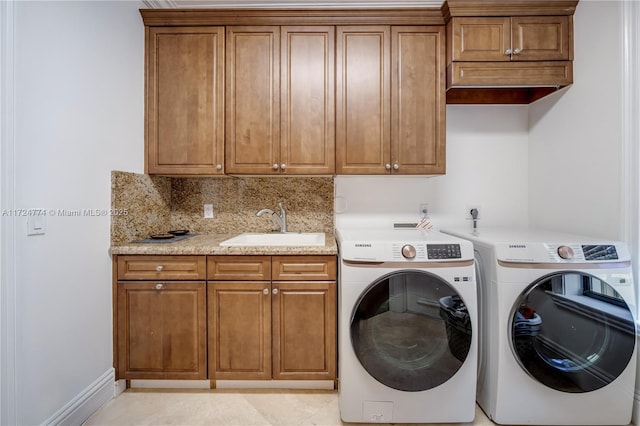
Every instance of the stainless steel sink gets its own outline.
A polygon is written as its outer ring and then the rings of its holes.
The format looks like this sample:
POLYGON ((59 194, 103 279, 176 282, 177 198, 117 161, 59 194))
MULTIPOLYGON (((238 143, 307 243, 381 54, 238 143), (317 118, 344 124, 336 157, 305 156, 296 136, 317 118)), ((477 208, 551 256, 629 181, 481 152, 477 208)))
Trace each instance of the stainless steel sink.
POLYGON ((321 246, 325 245, 325 233, 302 233, 288 232, 286 233, 243 233, 220 243, 220 246, 321 246))

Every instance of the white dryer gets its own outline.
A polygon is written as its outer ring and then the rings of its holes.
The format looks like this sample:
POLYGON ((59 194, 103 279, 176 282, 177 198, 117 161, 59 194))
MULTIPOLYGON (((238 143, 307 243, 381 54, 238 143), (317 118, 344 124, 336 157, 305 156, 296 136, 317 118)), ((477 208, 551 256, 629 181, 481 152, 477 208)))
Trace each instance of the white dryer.
POLYGON ((626 425, 630 423, 634 396, 636 361, 635 293, 629 252, 624 243, 530 229, 482 229, 475 231, 454 229, 441 232, 472 240, 475 250, 480 302, 480 358, 477 399, 480 406, 493 421, 500 424, 570 425, 626 425))
POLYGON ((347 422, 387 423, 470 422, 475 416, 475 393, 477 366, 477 305, 472 243, 435 232, 431 234, 417 230, 338 229, 336 233, 340 255, 339 272, 338 354, 339 358, 339 399, 341 418, 347 422))

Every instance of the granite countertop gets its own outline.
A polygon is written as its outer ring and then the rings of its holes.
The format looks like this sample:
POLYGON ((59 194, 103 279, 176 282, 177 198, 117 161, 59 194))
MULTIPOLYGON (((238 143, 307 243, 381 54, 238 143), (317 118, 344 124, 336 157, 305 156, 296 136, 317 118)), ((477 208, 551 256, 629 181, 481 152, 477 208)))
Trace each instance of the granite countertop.
POLYGON ((237 233, 232 234, 208 234, 198 235, 174 242, 148 243, 125 243, 111 246, 109 251, 110 255, 284 255, 336 255, 338 251, 334 235, 330 233, 325 233, 325 246, 246 246, 226 247, 220 246, 221 242, 239 234, 237 233))

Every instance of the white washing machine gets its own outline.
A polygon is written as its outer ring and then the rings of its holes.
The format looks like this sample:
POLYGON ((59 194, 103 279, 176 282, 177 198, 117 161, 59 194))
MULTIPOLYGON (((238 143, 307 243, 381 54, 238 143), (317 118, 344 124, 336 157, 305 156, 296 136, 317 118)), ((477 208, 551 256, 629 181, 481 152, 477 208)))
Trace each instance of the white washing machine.
POLYGON ((570 425, 625 425, 630 424, 633 404, 636 366, 635 294, 629 251, 623 243, 536 230, 518 229, 482 229, 475 231, 454 229, 441 231, 472 241, 475 249, 480 309, 480 355, 477 402, 493 421, 500 424, 570 425))
POLYGON ((336 233, 339 249, 339 310, 338 314, 339 400, 341 417, 344 421, 375 423, 466 422, 474 419, 477 364, 477 306, 473 248, 470 242, 434 232, 430 234, 419 230, 338 229, 336 233))

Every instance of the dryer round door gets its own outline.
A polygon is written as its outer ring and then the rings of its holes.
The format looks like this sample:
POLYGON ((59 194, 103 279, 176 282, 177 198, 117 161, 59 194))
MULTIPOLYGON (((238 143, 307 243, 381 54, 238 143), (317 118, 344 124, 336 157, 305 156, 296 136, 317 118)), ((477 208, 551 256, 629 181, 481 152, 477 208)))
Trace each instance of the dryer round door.
POLYGON ((366 371, 379 382, 391 388, 403 391, 422 391, 437 387, 456 374, 468 356, 472 338, 471 320, 465 302, 454 288, 438 276, 424 271, 403 270, 382 277, 370 285, 359 297, 351 316, 350 330, 352 346, 359 361, 366 371))
POLYGON ((544 385, 563 392, 578 393, 588 392, 602 388, 612 382, 624 371, 631 359, 635 348, 635 325, 630 308, 612 286, 594 276, 581 273, 564 271, 545 276, 528 287, 514 304, 510 326, 512 350, 521 367, 532 377, 544 385))

